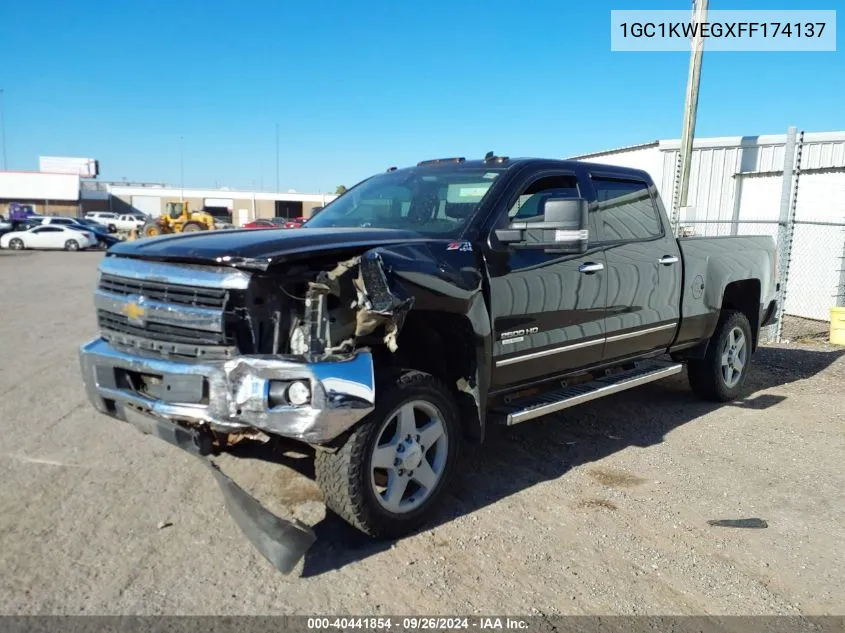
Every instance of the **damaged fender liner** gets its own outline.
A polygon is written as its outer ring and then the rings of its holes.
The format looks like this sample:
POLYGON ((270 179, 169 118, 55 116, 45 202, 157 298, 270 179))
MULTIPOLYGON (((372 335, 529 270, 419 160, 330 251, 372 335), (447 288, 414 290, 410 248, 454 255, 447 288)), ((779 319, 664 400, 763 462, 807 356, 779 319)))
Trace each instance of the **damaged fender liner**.
POLYGON ((130 407, 123 407, 125 419, 143 433, 153 435, 174 445, 197 457, 208 467, 220 488, 228 511, 254 547, 275 567, 284 574, 290 574, 316 539, 313 530, 295 519, 291 521, 281 519, 262 506, 260 502, 250 495, 220 470, 219 466, 210 459, 211 445, 199 432, 149 416, 130 407))
POLYGON ((380 326, 384 326, 384 343, 391 352, 397 351, 397 337, 407 315, 414 305, 414 298, 391 286, 384 262, 378 250, 371 250, 363 255, 341 262, 331 271, 322 272, 314 282, 310 282, 306 300, 305 316, 308 353, 312 360, 324 354, 343 351, 354 346, 354 341, 350 339, 341 342, 333 347, 329 339, 325 305, 328 294, 344 299, 348 287, 340 282, 356 270, 357 274, 352 280, 355 296, 350 302, 350 307, 356 310, 355 339, 370 334, 380 326))

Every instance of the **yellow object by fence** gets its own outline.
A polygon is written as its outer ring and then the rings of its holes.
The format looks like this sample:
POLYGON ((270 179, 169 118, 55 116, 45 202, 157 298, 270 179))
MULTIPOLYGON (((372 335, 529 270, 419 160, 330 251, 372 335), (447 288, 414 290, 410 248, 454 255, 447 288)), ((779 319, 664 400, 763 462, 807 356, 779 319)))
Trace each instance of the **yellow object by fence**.
POLYGON ((845 346, 845 307, 833 307, 831 311, 830 338, 831 343, 845 346))

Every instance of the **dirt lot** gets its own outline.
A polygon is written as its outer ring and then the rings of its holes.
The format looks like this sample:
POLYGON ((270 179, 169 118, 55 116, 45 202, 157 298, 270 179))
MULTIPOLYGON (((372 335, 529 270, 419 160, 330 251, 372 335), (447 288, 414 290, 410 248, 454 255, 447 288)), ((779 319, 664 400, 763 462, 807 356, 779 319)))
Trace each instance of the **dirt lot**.
POLYGON ((0 253, 0 430, 0 613, 225 614, 257 613, 360 614, 842 614, 845 610, 845 365, 841 348, 802 344, 760 350, 744 401, 720 408, 694 400, 681 376, 578 408, 565 416, 494 431, 487 446, 466 456, 458 481, 440 516, 427 530, 395 543, 374 543, 361 538, 334 517, 325 518, 306 458, 289 457, 287 466, 245 461, 224 464, 237 480, 278 511, 317 523, 318 541, 293 576, 283 577, 254 552, 224 509, 216 484, 197 459, 95 413, 83 398, 76 347, 97 332, 91 298, 99 253, 0 253), (766 529, 710 527, 708 519, 764 518, 766 529))

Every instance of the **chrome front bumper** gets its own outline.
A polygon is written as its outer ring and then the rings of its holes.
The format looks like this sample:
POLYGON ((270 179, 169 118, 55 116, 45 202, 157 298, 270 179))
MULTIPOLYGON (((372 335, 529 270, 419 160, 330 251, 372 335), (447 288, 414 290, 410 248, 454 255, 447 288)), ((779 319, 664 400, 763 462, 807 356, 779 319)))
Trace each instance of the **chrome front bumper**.
POLYGON ((341 435, 373 409, 375 396, 373 364, 370 352, 357 352, 310 364, 299 357, 245 356, 223 361, 184 361, 138 355, 116 350, 100 337, 82 346, 79 352, 83 378, 89 399, 100 412, 126 421, 125 407, 133 408, 161 420, 207 425, 216 431, 231 432, 258 429, 266 433, 314 444, 324 444, 341 435), (199 402, 178 402, 180 396, 155 398, 127 386, 126 374, 144 376, 168 385, 192 376, 201 385, 199 402), (287 405, 271 406, 269 400, 270 381, 304 381, 311 385, 311 402, 302 406, 287 405))

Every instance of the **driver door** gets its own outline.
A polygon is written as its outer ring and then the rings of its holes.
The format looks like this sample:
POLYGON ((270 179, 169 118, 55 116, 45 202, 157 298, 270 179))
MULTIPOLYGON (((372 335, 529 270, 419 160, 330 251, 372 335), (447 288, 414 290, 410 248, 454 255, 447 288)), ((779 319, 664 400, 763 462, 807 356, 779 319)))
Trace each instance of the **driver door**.
MULTIPOLYGON (((605 320, 607 285, 605 254, 601 249, 589 246, 584 254, 562 254, 501 244, 491 231, 488 256, 488 268, 491 280, 490 300, 494 333, 492 387, 525 383, 599 363, 602 359, 605 340, 605 320)), ((554 171, 536 174, 504 198, 505 203, 497 212, 494 229, 506 227, 512 221, 543 220, 537 213, 543 197, 566 198, 587 197, 575 173, 554 171)), ((589 214, 590 240, 598 242, 594 205, 589 214)))

